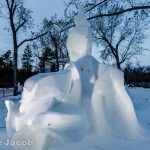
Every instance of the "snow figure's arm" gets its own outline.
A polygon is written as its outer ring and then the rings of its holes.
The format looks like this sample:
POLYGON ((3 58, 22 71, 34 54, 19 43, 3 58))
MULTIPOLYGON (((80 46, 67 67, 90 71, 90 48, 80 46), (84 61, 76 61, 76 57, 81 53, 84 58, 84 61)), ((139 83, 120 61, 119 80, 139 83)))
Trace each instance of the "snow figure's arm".
POLYGON ((20 109, 19 109, 21 113, 27 112, 29 111, 33 113, 33 114, 37 114, 45 112, 48 109, 50 109, 52 102, 50 101, 54 98, 55 98, 60 101, 64 101, 64 99, 69 93, 71 85, 71 71, 69 70, 63 70, 63 71, 52 73, 45 73, 36 75, 26 81, 25 86, 23 93, 23 97, 21 101, 21 105, 20 109))
POLYGON ((77 66, 75 62, 70 63, 66 64, 65 69, 69 70, 67 69, 71 70, 71 86, 68 97, 66 97, 66 102, 71 103, 77 105, 81 105, 82 87, 81 89, 81 79, 79 71, 77 66))

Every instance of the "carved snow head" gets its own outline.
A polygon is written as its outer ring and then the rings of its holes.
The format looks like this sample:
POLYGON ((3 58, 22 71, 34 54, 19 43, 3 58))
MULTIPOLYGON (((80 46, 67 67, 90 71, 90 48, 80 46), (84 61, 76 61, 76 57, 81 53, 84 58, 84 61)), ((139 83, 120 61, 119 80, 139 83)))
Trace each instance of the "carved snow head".
POLYGON ((92 38, 91 31, 89 27, 89 24, 87 20, 86 15, 84 11, 84 7, 82 6, 80 6, 77 14, 74 20, 75 24, 75 27, 70 31, 67 42, 67 46, 71 62, 72 61, 76 61, 81 58, 87 55, 91 55, 92 47, 92 38))

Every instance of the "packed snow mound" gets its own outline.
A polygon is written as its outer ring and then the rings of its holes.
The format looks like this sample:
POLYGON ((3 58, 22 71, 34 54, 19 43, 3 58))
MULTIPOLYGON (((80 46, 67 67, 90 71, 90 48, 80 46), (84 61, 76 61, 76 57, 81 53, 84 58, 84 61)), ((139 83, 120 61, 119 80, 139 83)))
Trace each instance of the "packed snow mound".
MULTIPOLYGON (((124 87, 124 81, 122 72, 115 68, 107 65, 101 64, 90 55, 92 50, 91 46, 92 44, 90 30, 84 12, 80 7, 77 17, 75 19, 76 26, 69 35, 67 43, 71 62, 66 65, 64 71, 60 71, 56 73, 45 73, 36 75, 30 78, 25 82, 21 102, 17 108, 11 101, 6 101, 6 104, 8 111, 6 122, 8 134, 13 137, 14 140, 21 139, 31 139, 35 142, 34 146, 29 148, 31 149, 48 150, 46 145, 54 141, 75 141, 80 140, 93 133, 104 136, 117 136, 125 138, 132 138, 139 137, 141 132, 134 110, 132 103, 124 87), (39 145, 37 149, 35 145, 39 145)), ((27 147, 19 147, 19 149, 30 149, 27 147)))

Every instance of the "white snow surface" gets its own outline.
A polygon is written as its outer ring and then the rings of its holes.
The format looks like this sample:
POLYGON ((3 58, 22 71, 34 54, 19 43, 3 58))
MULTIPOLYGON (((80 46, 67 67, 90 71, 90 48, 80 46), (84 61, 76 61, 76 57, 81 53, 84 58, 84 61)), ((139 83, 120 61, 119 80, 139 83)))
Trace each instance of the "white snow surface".
POLYGON ((64 70, 56 73, 42 73, 29 78, 25 83, 22 96, 20 103, 16 104, 8 100, 5 102, 8 111, 6 121, 7 132, 11 139, 12 140, 17 141, 29 139, 35 143, 30 147, 21 145, 14 148, 17 150, 37 150, 60 149, 87 149, 91 150, 96 149, 107 149, 112 144, 113 148, 119 149, 123 144, 113 145, 117 140, 121 143, 125 143, 126 138, 133 147, 133 143, 137 143, 137 141, 142 141, 146 145, 150 138, 145 133, 145 129, 139 125, 132 102, 126 91, 124 86, 123 73, 117 69, 108 65, 100 64, 90 54, 92 49, 91 46, 92 45, 90 31, 87 21, 85 18, 85 13, 81 7, 75 20, 76 26, 71 32, 68 39, 68 49, 71 61, 71 62, 67 64, 64 70), (106 145, 110 142, 109 146, 106 145))

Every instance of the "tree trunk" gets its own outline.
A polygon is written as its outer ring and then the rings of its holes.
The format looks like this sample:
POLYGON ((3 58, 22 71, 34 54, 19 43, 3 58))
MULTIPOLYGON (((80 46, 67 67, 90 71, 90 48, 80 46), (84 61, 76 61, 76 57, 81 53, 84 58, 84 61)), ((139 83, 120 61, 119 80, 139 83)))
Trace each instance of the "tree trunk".
POLYGON ((121 65, 119 59, 118 52, 117 50, 117 54, 115 58, 116 58, 116 64, 118 69, 121 70, 121 65))
POLYGON ((13 57, 14 61, 14 91, 13 92, 14 96, 18 95, 18 81, 17 74, 18 76, 17 69, 17 58, 18 56, 17 51, 17 47, 16 49, 14 45, 14 59, 13 57))
POLYGON ((58 50, 56 45, 56 61, 57 71, 59 71, 59 63, 58 50))
POLYGON ((14 65, 13 63, 14 67, 13 66, 14 74, 14 82, 13 80, 14 89, 13 94, 14 96, 18 95, 18 84, 17 73, 18 69, 17 71, 18 67, 18 51, 17 38, 17 34, 14 26, 13 19, 12 17, 11 20, 11 25, 13 37, 13 43, 14 47, 13 50, 14 52, 13 57, 13 61, 14 65))
POLYGON ((121 66, 120 63, 117 62, 117 68, 121 70, 121 66))

